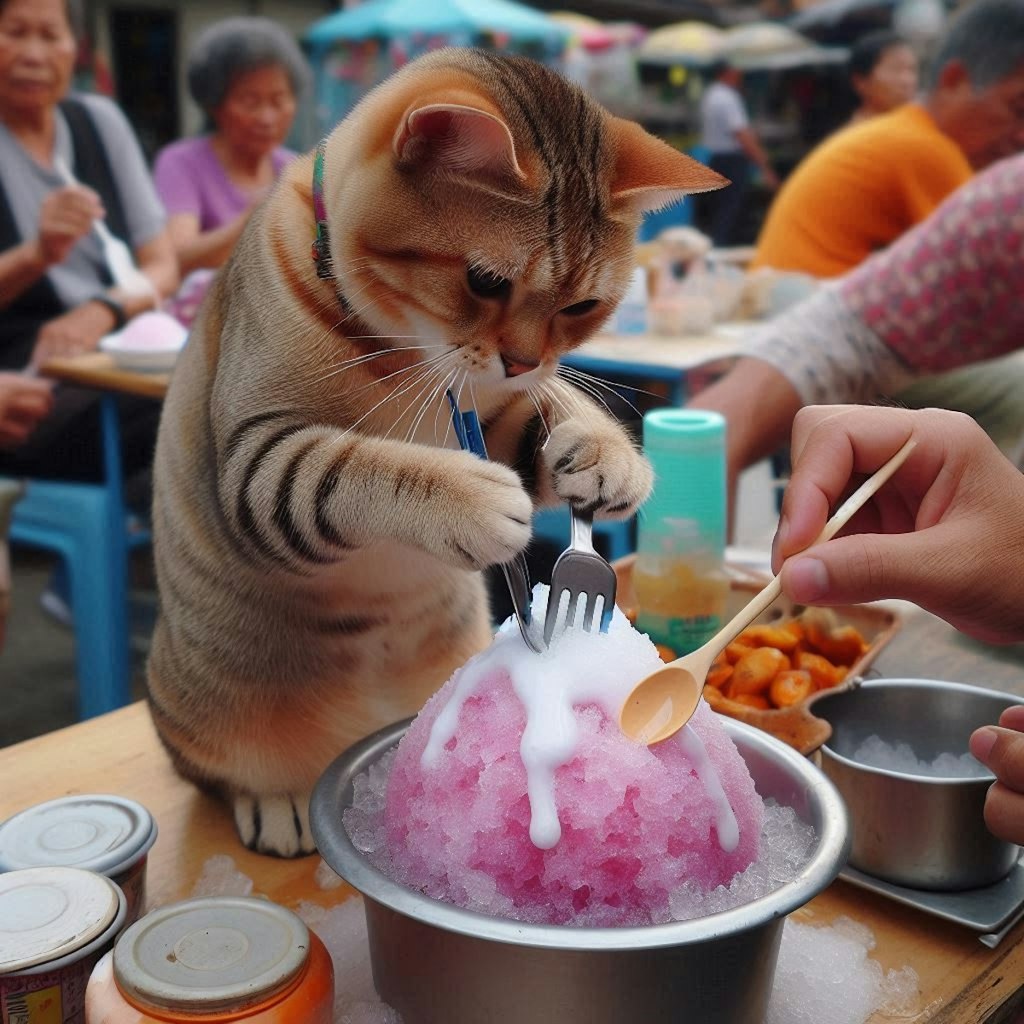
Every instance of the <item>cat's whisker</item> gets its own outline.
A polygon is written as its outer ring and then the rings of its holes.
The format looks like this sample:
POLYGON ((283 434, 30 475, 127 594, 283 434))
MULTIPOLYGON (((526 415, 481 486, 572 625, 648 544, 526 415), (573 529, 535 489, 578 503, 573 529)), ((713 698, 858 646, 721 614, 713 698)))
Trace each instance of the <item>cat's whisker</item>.
POLYGON ((443 367, 431 383, 429 392, 423 400, 419 412, 413 420, 406 439, 411 442, 415 440, 416 434, 426 414, 435 404, 439 404, 443 404, 443 399, 438 403, 438 399, 443 395, 444 385, 450 377, 450 371, 446 372, 443 367))
POLYGON ((547 436, 550 437, 551 431, 546 419, 541 405, 536 395, 533 386, 527 390, 526 394, 537 411, 541 424, 547 436))
MULTIPOLYGON (((415 364, 415 368, 421 370, 421 375, 414 376, 411 380, 400 382, 383 398, 368 410, 335 438, 335 443, 353 431, 370 416, 387 403, 402 396, 414 387, 420 381, 422 373, 428 372, 428 368, 423 364, 415 364)), ((443 353, 441 358, 449 356, 454 357, 455 353, 443 353)))
POLYGON ((426 360, 411 364, 380 378, 376 378, 346 392, 350 396, 371 388, 376 388, 384 382, 397 376, 417 370, 423 370, 437 365, 448 357, 449 353, 443 353, 426 360))
MULTIPOLYGON (((431 345, 427 346, 406 346, 390 349, 386 349, 345 360, 334 365, 330 372, 319 378, 315 383, 325 380, 346 370, 369 362, 373 360, 392 353, 436 348, 442 346, 431 345)), ((422 365, 421 363, 410 364, 413 366, 422 365)))
MULTIPOLYGON (((458 407, 462 389, 468 376, 468 371, 462 368, 462 379, 457 385, 453 382, 452 386, 455 390, 455 398, 456 406, 458 407)), ((449 433, 453 426, 452 417, 449 418, 442 447, 447 447, 449 433)))
POLYGON ((543 395, 559 408, 561 412, 567 416, 571 416, 571 410, 564 400, 562 395, 558 393, 554 380, 550 379, 542 382, 538 385, 543 395))
MULTIPOLYGON (((448 406, 446 399, 442 398, 435 413, 434 428, 434 440, 436 445, 438 438, 438 419, 442 412, 446 410, 448 406)), ((445 392, 449 389, 454 381, 457 377, 459 369, 455 368, 445 380, 441 390, 443 396, 445 392)), ((447 439, 447 429, 441 446, 445 448, 447 439)), ((451 425, 451 418, 449 415, 448 420, 449 429, 451 425)))
MULTIPOLYGON (((593 384, 615 394, 624 401, 628 401, 621 393, 619 389, 627 386, 620 384, 616 384, 590 373, 571 367, 559 364, 558 369, 586 379, 593 384)), ((669 402, 665 396, 629 384, 628 390, 656 399, 663 403, 669 402)), ((639 410, 629 402, 634 411, 639 414, 639 410)))
POLYGON ((589 395, 606 409, 610 415, 614 415, 610 407, 602 394, 588 380, 568 378, 568 383, 589 395))
POLYGON ((389 429, 387 436, 390 436, 391 430, 397 428, 408 414, 410 424, 405 436, 406 443, 410 441, 414 432, 416 420, 423 407, 423 402, 436 385, 437 381, 446 373, 446 367, 434 365, 427 373, 420 376, 417 381, 418 387, 415 394, 409 400, 407 409, 399 416, 392 428, 389 429))

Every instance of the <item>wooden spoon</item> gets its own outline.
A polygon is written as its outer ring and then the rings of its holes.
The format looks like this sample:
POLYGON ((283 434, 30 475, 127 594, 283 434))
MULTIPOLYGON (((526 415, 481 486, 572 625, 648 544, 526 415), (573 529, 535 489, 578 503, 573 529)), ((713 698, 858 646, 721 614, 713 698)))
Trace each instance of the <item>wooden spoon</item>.
MULTIPOLYGON (((700 648, 668 664, 642 680, 630 693, 620 713, 620 728, 631 739, 648 745, 668 739, 685 725, 698 706, 707 675, 714 660, 740 632, 769 607, 781 594, 780 577, 776 577, 716 634, 700 648)), ((843 528, 852 517, 889 479, 904 462, 916 445, 916 441, 910 440, 850 496, 829 520, 811 546, 830 540, 843 528)))

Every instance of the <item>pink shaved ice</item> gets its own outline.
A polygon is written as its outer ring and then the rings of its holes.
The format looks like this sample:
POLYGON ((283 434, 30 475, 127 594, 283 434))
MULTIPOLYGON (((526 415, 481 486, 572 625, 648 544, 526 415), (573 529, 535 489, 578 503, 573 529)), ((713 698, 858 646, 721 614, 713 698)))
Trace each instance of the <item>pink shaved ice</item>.
MULTIPOLYGON (((742 758, 712 711, 702 702, 690 723, 718 774, 739 828, 739 842, 730 853, 719 846, 714 807, 682 746, 673 740, 649 748, 627 739, 605 711, 593 704, 574 709, 580 733, 574 757, 556 769, 554 789, 562 835, 552 849, 539 849, 530 838, 531 810, 520 744, 527 718, 507 670, 498 666, 489 672, 460 710, 456 735, 447 743, 436 766, 425 769, 420 762, 434 722, 458 685, 459 672, 428 702, 399 745, 391 765, 384 814, 389 875, 434 898, 528 922, 601 926, 647 925, 671 920, 670 897, 684 885, 708 892, 731 881, 758 857, 764 807, 742 758)), ((641 667, 636 681, 652 669, 641 667)))

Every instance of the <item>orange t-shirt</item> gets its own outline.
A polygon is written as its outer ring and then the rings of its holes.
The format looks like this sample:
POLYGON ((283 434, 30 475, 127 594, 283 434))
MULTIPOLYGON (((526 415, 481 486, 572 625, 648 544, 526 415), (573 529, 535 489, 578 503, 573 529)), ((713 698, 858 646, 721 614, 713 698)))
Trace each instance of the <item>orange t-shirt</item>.
POLYGON ((821 277, 837 276, 854 267, 931 214, 946 197, 971 178, 973 172, 962 150, 938 128, 929 113, 918 104, 910 104, 839 132, 816 148, 793 172, 775 198, 759 237, 753 267, 763 266, 821 277))

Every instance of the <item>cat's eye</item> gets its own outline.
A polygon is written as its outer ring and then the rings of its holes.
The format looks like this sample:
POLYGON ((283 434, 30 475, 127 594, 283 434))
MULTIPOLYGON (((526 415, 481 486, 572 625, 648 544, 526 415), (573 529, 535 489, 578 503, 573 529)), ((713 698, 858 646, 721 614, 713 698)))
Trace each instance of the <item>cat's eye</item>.
POLYGON ((474 267, 469 267, 467 273, 467 283, 472 293, 478 297, 488 299, 504 299, 511 293, 512 282, 493 273, 474 267))
POLYGON ((585 315, 591 312, 597 307, 599 300, 595 299, 590 299, 575 303, 560 310, 562 314, 570 316, 580 316, 585 315))

